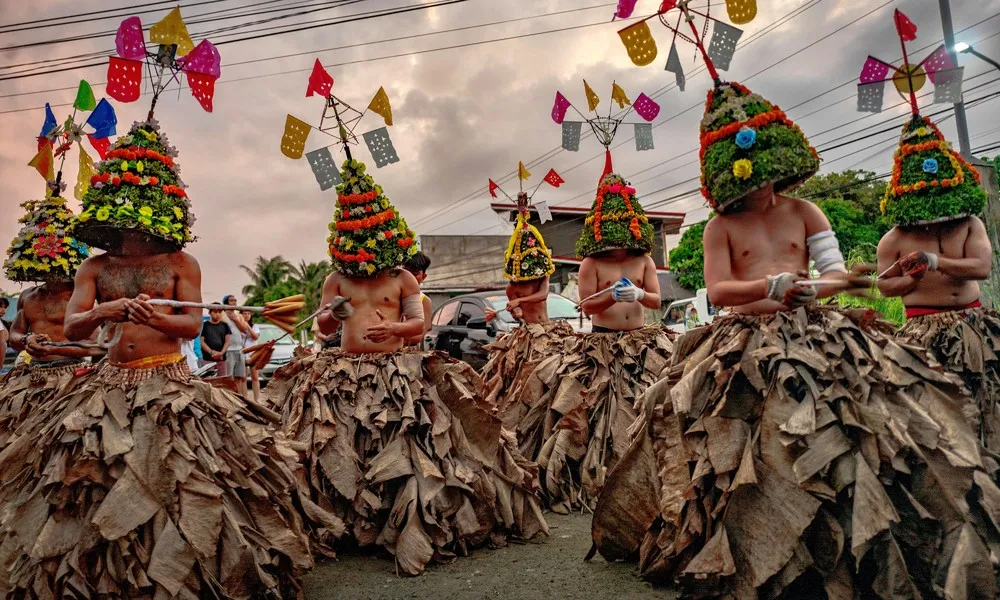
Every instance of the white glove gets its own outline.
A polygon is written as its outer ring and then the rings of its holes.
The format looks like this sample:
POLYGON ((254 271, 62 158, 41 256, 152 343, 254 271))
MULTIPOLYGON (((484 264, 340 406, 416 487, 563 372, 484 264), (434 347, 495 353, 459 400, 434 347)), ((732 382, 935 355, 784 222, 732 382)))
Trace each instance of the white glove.
POLYGON ((350 303, 351 299, 340 296, 336 296, 329 304, 328 307, 334 319, 342 322, 347 320, 353 315, 354 309, 350 303))
POLYGON ((624 302, 628 303, 641 301, 644 298, 645 294, 644 290, 633 285, 630 285, 620 282, 614 287, 612 294, 613 298, 616 302, 624 302))
POLYGON ((767 295, 768 299, 774 300, 792 308, 807 305, 816 299, 817 295, 817 290, 812 287, 799 287, 794 283, 803 276, 793 273, 786 272, 778 275, 767 276, 767 295), (789 291, 796 288, 800 289, 801 293, 793 294, 789 294, 789 291))

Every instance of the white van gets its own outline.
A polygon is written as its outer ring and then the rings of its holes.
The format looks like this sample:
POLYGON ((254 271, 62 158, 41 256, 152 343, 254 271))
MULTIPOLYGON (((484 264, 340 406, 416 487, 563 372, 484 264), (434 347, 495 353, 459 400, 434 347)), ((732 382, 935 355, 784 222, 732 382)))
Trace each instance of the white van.
POLYGON ((675 301, 668 305, 663 316, 663 324, 669 329, 678 333, 683 333, 692 328, 712 323, 718 311, 709 301, 706 288, 702 288, 697 291, 694 297, 675 301))

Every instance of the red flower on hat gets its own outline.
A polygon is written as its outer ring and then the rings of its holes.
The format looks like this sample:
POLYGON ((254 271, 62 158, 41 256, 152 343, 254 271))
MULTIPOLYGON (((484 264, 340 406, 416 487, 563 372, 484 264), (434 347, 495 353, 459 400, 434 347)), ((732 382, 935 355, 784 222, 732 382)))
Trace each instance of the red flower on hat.
POLYGON ((53 235, 38 237, 33 246, 35 253, 38 257, 46 257, 57 258, 62 249, 62 244, 60 239, 53 235))

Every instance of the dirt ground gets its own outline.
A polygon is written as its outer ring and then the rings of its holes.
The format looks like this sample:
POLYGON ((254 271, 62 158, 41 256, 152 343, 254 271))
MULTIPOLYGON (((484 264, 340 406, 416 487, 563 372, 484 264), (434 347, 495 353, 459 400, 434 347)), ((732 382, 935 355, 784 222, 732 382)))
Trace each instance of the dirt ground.
POLYGON ((341 599, 374 600, 408 598, 433 598, 437 600, 501 598, 505 599, 582 600, 613 598, 674 600, 678 596, 670 590, 656 589, 636 577, 633 564, 609 564, 598 556, 588 563, 583 560, 591 546, 590 515, 562 515, 546 514, 550 529, 550 536, 496 550, 481 549, 448 565, 429 567, 423 576, 412 578, 396 577, 391 557, 375 556, 341 556, 335 561, 319 562, 305 580, 306 597, 310 600, 341 599))

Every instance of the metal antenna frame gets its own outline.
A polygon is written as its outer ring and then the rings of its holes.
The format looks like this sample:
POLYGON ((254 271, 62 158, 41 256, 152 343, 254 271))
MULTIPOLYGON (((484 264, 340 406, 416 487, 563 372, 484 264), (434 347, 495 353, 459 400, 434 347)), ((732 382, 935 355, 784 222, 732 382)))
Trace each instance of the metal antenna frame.
POLYGON ((327 96, 323 114, 320 121, 320 125, 316 129, 338 139, 342 145, 348 160, 352 159, 350 145, 358 145, 358 140, 354 130, 368 110, 358 111, 331 93, 327 96), (324 123, 330 118, 331 111, 334 124, 324 127, 324 123), (336 129, 336 134, 329 133, 336 129))

